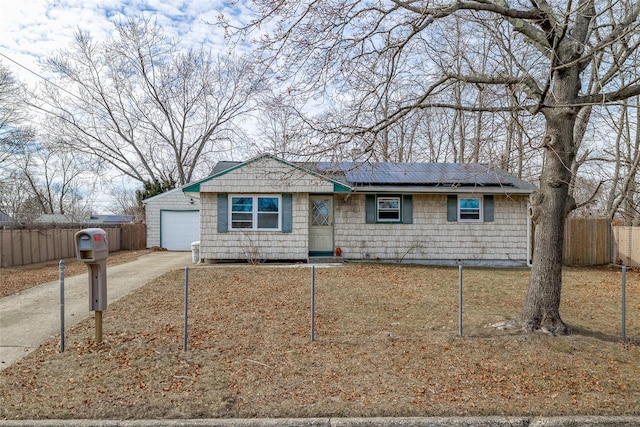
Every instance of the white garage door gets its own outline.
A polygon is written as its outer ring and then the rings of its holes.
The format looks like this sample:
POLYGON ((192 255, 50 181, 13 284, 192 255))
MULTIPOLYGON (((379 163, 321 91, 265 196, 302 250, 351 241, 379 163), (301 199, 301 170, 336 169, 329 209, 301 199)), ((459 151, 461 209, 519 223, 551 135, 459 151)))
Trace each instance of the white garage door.
POLYGON ((200 239, 199 232, 199 211, 161 211, 160 216, 160 223, 161 227, 160 238, 160 245, 169 250, 191 250, 191 243, 200 239))

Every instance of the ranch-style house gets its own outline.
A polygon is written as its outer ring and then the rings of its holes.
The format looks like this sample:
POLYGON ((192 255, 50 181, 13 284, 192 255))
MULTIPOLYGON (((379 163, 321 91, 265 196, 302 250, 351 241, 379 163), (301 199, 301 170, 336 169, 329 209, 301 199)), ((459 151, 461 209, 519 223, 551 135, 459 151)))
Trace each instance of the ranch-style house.
POLYGON ((344 260, 376 260, 441 264, 506 265, 528 265, 530 260, 531 233, 527 210, 528 196, 535 190, 534 186, 497 168, 484 164, 353 162, 290 162, 267 154, 242 162, 220 162, 208 178, 183 186, 182 191, 189 200, 198 200, 200 208, 199 258, 208 263, 245 260, 264 261, 313 261, 315 257, 334 256, 344 260))

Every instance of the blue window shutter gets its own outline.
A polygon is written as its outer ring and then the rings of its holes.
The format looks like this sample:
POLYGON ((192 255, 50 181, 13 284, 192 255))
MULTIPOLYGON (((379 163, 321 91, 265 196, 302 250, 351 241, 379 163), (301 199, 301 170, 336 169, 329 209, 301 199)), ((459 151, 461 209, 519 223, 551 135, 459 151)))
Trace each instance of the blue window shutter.
POLYGON ((413 224, 413 210, 412 195, 402 195, 402 222, 406 224, 413 224))
POLYGON ((493 222, 494 220, 494 196, 492 195, 485 195, 483 199, 483 218, 484 222, 493 222))
POLYGON ((458 211, 458 205, 457 196, 455 195, 448 195, 447 198, 447 221, 457 221, 458 211))
POLYGON ((292 205, 292 194, 282 194, 282 231, 285 233, 291 233, 293 228, 292 205))
POLYGON ((228 232, 228 195, 223 193, 218 193, 217 196, 218 213, 217 228, 218 233, 228 232))
POLYGON ((366 223, 376 223, 376 199, 375 195, 366 195, 365 201, 366 219, 366 223))

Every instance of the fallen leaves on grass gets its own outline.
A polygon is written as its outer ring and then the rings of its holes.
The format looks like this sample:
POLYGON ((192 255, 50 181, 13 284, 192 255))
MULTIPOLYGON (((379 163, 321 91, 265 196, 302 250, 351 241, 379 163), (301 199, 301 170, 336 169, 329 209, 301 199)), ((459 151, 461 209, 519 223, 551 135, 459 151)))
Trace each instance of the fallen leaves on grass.
MULTIPOLYGON (((35 264, 25 266, 6 268, 0 268, 0 298, 22 291, 41 284, 57 280, 59 279, 59 261, 48 262, 35 264)), ((111 253, 107 261, 107 266, 115 265, 132 261, 147 253, 147 250, 139 250, 137 251, 122 251, 111 253)), ((64 271, 65 277, 69 277, 87 272, 87 267, 85 263, 73 258, 64 260, 64 271)))
MULTIPOLYGON (((93 321, 86 321, 71 328, 67 337, 68 351, 58 354, 53 340, 0 374, 0 418, 144 418, 501 415, 637 414, 640 391, 638 338, 640 334, 639 313, 629 313, 628 334, 633 338, 627 348, 616 336, 619 277, 608 269, 568 269, 565 274, 563 316, 577 333, 567 337, 517 333, 482 327, 518 313, 526 289, 528 271, 465 269, 465 336, 457 337, 457 269, 408 266, 350 265, 341 268, 316 269, 316 342, 310 342, 310 271, 305 268, 278 268, 262 266, 190 268, 189 350, 183 353, 183 272, 172 272, 109 307, 104 314, 104 343, 97 345, 92 341, 93 321)), ((636 274, 628 282, 629 302, 636 304, 639 293, 636 274)))

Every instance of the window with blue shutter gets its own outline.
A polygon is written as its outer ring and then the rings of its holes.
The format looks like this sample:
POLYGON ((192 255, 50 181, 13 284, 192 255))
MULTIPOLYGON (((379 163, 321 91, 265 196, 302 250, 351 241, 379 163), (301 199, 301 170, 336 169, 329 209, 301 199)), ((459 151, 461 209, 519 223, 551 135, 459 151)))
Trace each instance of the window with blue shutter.
POLYGON ((244 194, 240 195, 229 195, 229 213, 230 217, 229 226, 229 230, 258 231, 277 231, 281 230, 281 196, 277 195, 253 195, 244 194))
POLYGON ((494 222, 494 199, 493 195, 476 196, 472 195, 447 195, 447 221, 452 222, 494 222))
POLYGON ((218 208, 217 230, 221 233, 231 231, 280 231, 288 233, 292 233, 292 194, 275 195, 267 194, 263 195, 245 194, 221 194, 217 194, 218 208))
POLYGON ((365 196, 365 220, 367 224, 378 223, 413 223, 413 204, 411 195, 379 195, 369 194, 365 196))

